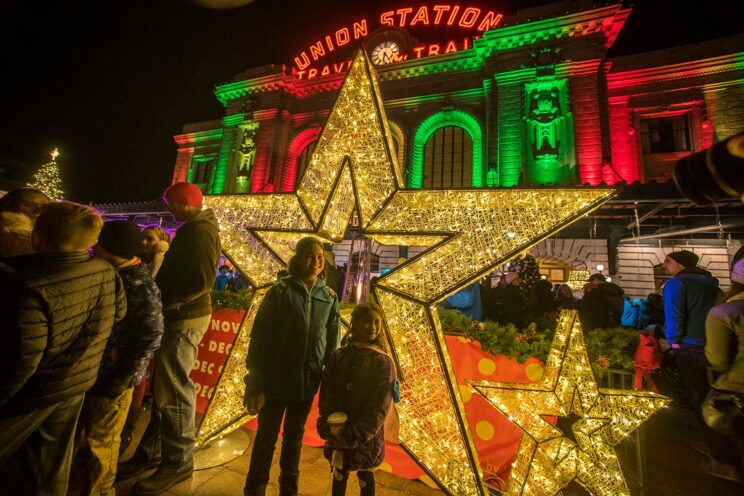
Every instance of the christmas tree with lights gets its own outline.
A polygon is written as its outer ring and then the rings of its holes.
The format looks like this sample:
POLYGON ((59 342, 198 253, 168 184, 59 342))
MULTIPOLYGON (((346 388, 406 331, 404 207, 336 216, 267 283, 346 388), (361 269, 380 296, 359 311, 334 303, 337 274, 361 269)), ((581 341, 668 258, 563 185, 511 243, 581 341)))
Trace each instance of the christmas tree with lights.
POLYGON ((63 195, 62 184, 60 176, 59 169, 56 159, 59 155, 59 151, 56 147, 51 154, 52 161, 43 165, 34 175, 31 182, 27 186, 38 189, 45 193, 49 198, 55 201, 62 199, 63 195))

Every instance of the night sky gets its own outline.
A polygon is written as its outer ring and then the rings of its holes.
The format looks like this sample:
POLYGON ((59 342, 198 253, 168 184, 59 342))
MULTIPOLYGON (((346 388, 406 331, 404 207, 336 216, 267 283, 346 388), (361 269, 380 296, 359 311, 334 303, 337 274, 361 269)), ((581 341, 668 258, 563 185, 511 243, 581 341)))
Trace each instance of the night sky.
MULTIPOLYGON (((4 0, 0 7, 0 49, 5 92, 0 93, 0 156, 29 163, 31 170, 48 160, 51 148, 60 147, 63 179, 69 198, 85 202, 137 201, 157 198, 170 179, 177 149, 172 137, 184 124, 222 117, 223 109, 213 95, 214 85, 231 81, 240 71, 266 64, 290 64, 294 55, 327 32, 349 24, 365 14, 374 18, 387 7, 417 6, 421 4, 454 3, 477 6, 509 14, 523 8, 550 3, 543 0, 480 0, 453 2, 390 1, 386 2, 256 0, 243 7, 227 10, 199 8, 184 2, 153 0, 146 2, 4 0)), ((610 54, 616 56, 681 45, 744 32, 740 25, 744 10, 738 0, 705 0, 690 8, 688 0, 639 0, 610 54)))

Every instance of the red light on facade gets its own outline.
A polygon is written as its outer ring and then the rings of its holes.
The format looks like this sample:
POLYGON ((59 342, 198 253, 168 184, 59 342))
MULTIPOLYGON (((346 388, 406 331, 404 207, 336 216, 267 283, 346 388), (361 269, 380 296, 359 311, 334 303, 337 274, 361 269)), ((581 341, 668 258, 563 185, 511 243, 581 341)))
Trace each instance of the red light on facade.
POLYGON ((418 23, 422 23, 425 25, 429 25, 429 20, 428 9, 425 7, 420 7, 419 9, 412 19, 411 18, 410 26, 413 26, 418 23))

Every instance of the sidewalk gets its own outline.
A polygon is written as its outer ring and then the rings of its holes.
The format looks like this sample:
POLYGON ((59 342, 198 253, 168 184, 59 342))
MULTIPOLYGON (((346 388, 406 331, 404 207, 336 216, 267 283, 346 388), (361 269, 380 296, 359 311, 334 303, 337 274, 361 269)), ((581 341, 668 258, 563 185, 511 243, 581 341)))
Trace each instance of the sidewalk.
MULTIPOLYGON (((702 440, 695 416, 691 412, 673 404, 652 418, 645 424, 647 444, 648 481, 645 496, 738 496, 744 493, 742 486, 712 477, 701 470, 698 465, 706 457, 689 446, 702 440)), ((246 449, 240 456, 222 466, 196 471, 192 479, 175 486, 165 494, 183 496, 241 496, 249 462, 250 449, 246 449)), ((331 492, 331 475, 320 448, 303 447, 301 461, 300 496, 329 496, 331 492)), ((443 495, 441 491, 432 488, 419 481, 411 481, 378 469, 376 473, 377 494, 381 496, 409 496, 443 495)), ((230 434, 243 450, 252 441, 255 433, 245 428, 230 434)), ((278 495, 278 446, 273 461, 268 496, 278 495)), ((116 484, 117 495, 130 496, 136 479, 116 484)), ((564 496, 583 496, 587 494, 581 487, 574 484, 562 492, 564 496)), ((633 496, 641 494, 632 480, 632 470, 624 468, 633 496)), ((347 493, 351 496, 359 494, 357 480, 352 476, 347 493)), ((148 415, 142 415, 140 430, 144 429, 148 415)))

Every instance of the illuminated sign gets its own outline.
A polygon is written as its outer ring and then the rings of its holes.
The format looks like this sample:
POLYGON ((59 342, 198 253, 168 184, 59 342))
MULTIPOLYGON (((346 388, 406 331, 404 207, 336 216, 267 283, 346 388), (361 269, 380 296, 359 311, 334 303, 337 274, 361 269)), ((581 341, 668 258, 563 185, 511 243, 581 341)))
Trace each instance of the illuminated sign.
MULTIPOLYGON (((351 61, 331 62, 323 63, 322 59, 350 43, 367 37, 371 27, 375 29, 386 26, 391 28, 456 27, 474 31, 474 37, 497 26, 503 16, 492 11, 474 7, 465 7, 456 4, 438 5, 433 6, 407 7, 382 12, 374 25, 365 17, 323 36, 294 57, 293 73, 299 80, 346 72, 351 61)), ((459 40, 452 39, 439 43, 427 44, 411 47, 409 53, 400 53, 398 45, 391 41, 385 41, 373 49, 371 56, 376 65, 380 65, 453 52, 471 47, 471 38, 467 37, 459 40)))

